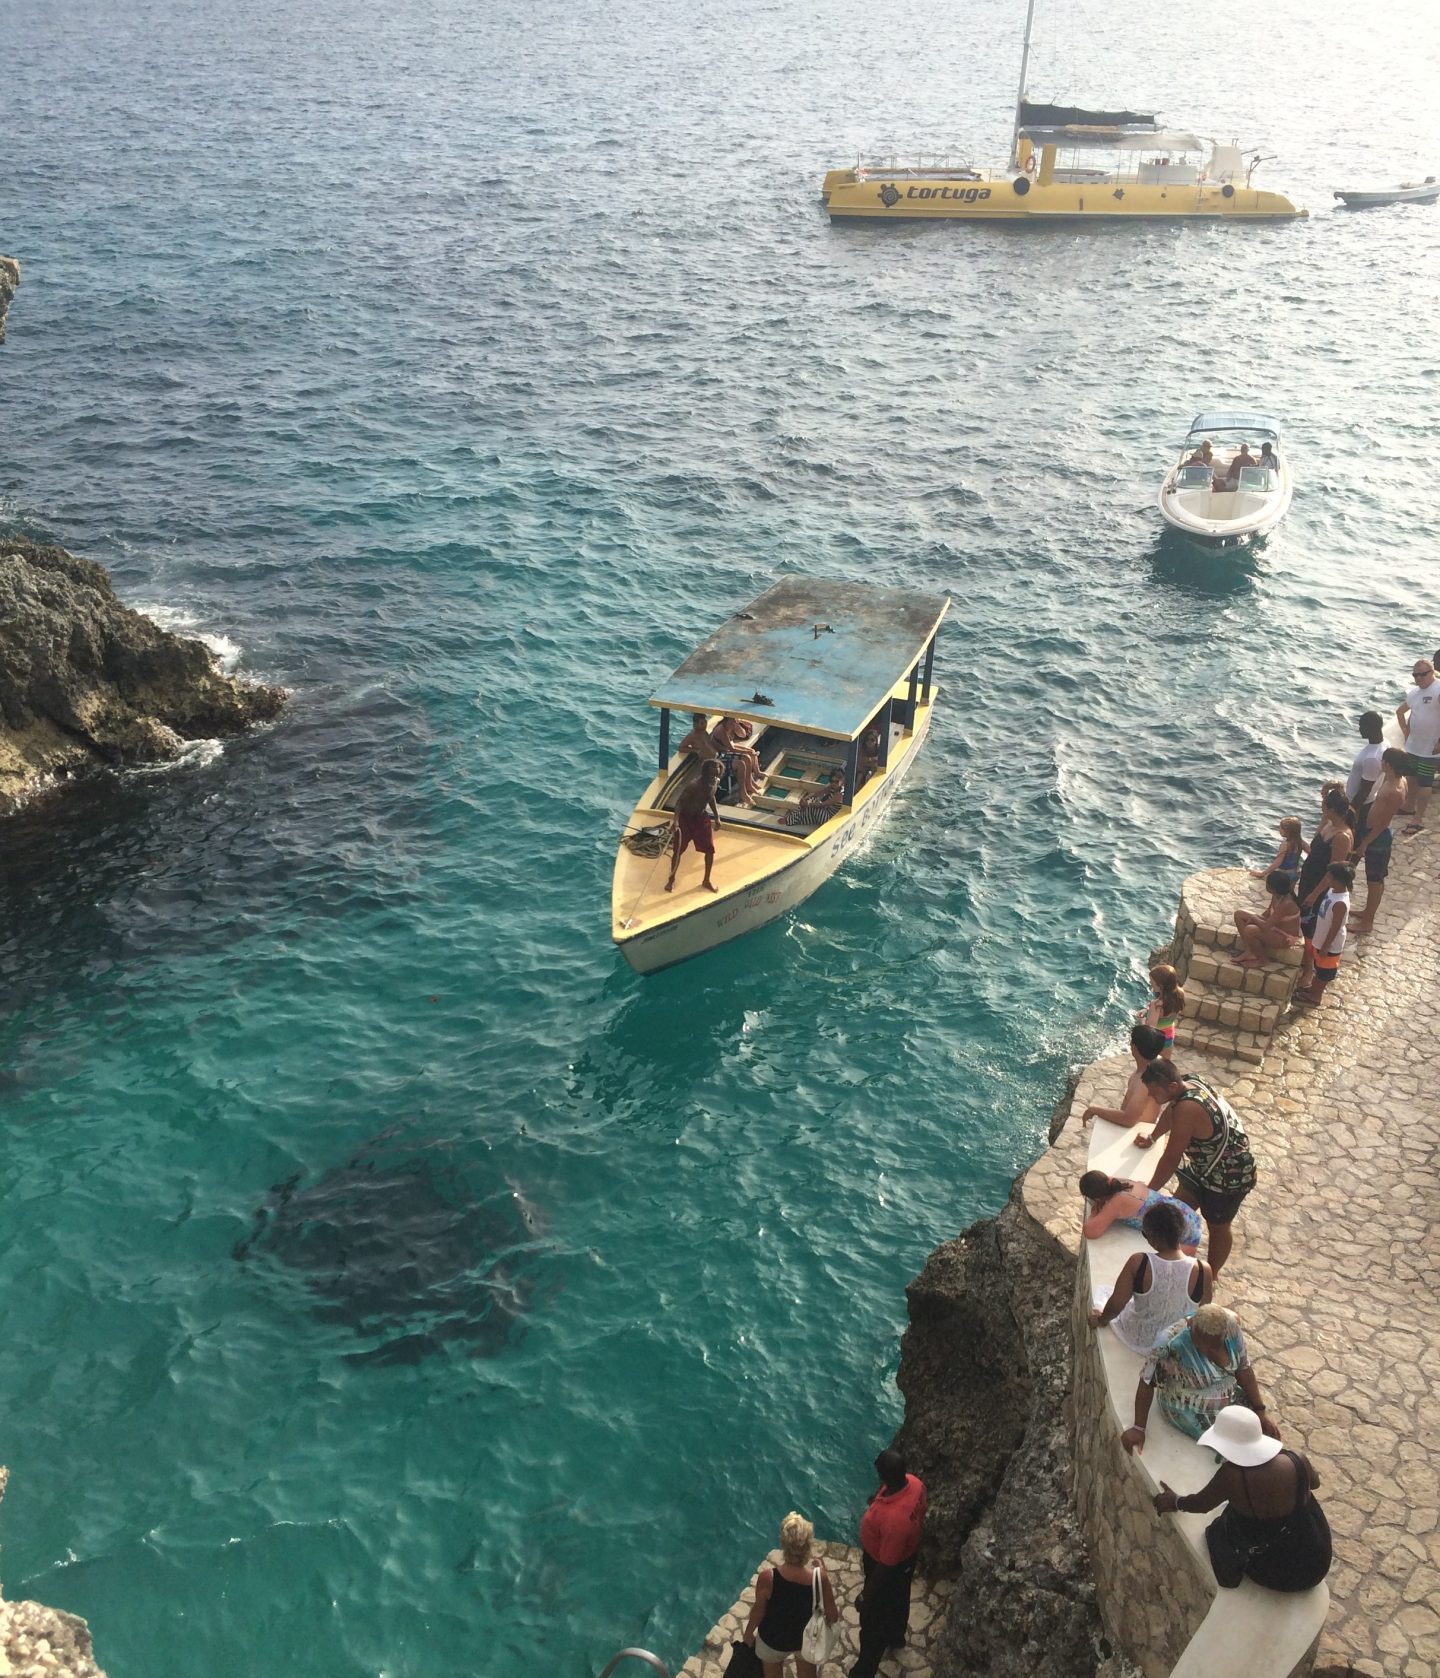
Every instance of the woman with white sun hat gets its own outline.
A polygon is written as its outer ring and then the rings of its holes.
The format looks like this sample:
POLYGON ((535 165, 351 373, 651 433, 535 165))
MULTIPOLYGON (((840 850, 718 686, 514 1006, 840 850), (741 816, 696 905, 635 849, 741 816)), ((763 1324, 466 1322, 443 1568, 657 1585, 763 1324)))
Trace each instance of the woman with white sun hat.
POLYGON ((1243 1405, 1223 1407, 1199 1441, 1225 1460, 1207 1485, 1198 1492, 1181 1497, 1163 1483, 1153 1502, 1157 1513, 1187 1512, 1204 1513, 1226 1503, 1225 1511, 1206 1529, 1207 1547, 1218 1584, 1237 1587, 1245 1577, 1269 1589, 1288 1592, 1309 1590, 1322 1581, 1331 1566, 1331 1534, 1325 1515, 1312 1493, 1320 1478, 1307 1459, 1262 1432, 1259 1415, 1243 1405))

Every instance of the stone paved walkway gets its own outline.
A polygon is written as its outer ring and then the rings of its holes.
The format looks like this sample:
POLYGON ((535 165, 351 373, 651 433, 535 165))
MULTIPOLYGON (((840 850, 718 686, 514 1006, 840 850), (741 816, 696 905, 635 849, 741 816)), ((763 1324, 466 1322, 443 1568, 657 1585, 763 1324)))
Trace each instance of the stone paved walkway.
MULTIPOLYGON (((1176 1064, 1202 1072, 1227 1093, 1246 1120, 1261 1178, 1237 1222, 1235 1250, 1216 1297, 1239 1312, 1258 1377, 1288 1441, 1314 1458, 1335 1540, 1331 1612, 1314 1668, 1325 1678, 1440 1678, 1440 1102, 1440 840, 1430 834, 1398 845, 1375 933, 1351 940, 1339 976, 1319 1010, 1286 1012, 1261 1066, 1176 1048, 1176 1064)), ((1063 1187, 1073 1198, 1074 1150, 1061 1145, 1037 1175, 1036 1198, 1046 1210, 1063 1187)), ((1076 1100, 1117 1100, 1127 1057, 1090 1068, 1076 1100)), ((1235 903, 1248 902, 1254 884, 1229 870, 1235 903)))
POLYGON ((1236 1068, 1227 1090, 1249 1123, 1262 1177, 1238 1224, 1235 1257, 1221 1279, 1242 1317, 1262 1385, 1273 1393, 1283 1432, 1315 1459, 1336 1544, 1331 1615, 1315 1671, 1389 1678, 1440 1678, 1440 1113, 1440 841, 1433 833, 1399 843, 1375 933, 1351 940, 1339 975, 1321 1008, 1283 1020, 1261 1068, 1236 1068))
MULTIPOLYGON (((931 1678, 933 1642, 940 1632, 946 1600, 954 1587, 950 1581, 927 1581, 917 1576, 913 1583, 908 1645, 882 1662, 881 1678, 931 1678)), ((836 1543, 817 1543, 816 1550, 824 1557, 841 1610, 842 1645, 839 1659, 822 1670, 831 1675, 846 1671, 858 1656, 858 1614, 855 1604, 861 1591, 862 1569, 861 1550, 836 1543)), ((732 1643, 740 1637, 753 1603, 755 1580, 753 1576, 739 1599, 709 1633, 701 1650, 684 1664, 676 1678, 720 1678, 729 1659, 732 1643)), ((772 1564, 780 1560, 778 1549, 764 1559, 772 1564)), ((787 1664, 787 1673, 794 1674, 794 1663, 787 1664)))

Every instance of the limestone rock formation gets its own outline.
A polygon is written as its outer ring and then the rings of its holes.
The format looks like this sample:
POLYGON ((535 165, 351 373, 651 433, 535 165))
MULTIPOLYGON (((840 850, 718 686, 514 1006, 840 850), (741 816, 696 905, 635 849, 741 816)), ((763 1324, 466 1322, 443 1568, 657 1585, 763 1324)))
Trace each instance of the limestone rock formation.
POLYGON ((935 1656, 934 1678, 1095 1678, 1121 1672, 1102 1632, 1084 1541, 1068 1491, 1072 1463, 1064 1409, 1070 1381, 1069 1308, 1075 1262, 1025 1210, 1018 1183, 999 1217, 981 1221, 931 1254, 921 1274, 907 1289, 911 1321, 902 1343, 899 1383, 906 1400, 906 1418, 896 1442, 928 1486, 931 1500, 920 1560, 923 1573, 959 1577, 935 1656))
MULTIPOLYGON (((91 1636, 86 1622, 76 1616, 29 1601, 13 1602, 0 1598, 0 1673, 12 1678, 106 1678, 93 1659, 91 1636)), ((0 1465, 0 1498, 7 1484, 8 1470, 0 1465)))
POLYGON ((91 765, 164 761, 179 754, 186 740, 232 735, 277 714, 286 698, 282 688, 241 683, 220 671, 211 652, 201 642, 168 632, 118 601, 107 571, 96 563, 23 538, 0 536, 0 813, 7 811, 42 779, 91 765))
POLYGON ((5 335, 4 328, 8 309, 18 287, 20 278, 20 266, 14 259, 0 255, 0 343, 3 343, 5 335))

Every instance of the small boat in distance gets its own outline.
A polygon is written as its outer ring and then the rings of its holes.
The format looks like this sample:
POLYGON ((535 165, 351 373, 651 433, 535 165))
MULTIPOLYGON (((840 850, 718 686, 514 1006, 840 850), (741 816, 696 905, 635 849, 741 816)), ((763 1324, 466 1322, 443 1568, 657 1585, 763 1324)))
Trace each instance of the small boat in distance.
POLYGON ((936 689, 933 679, 935 641, 949 598, 871 585, 789 576, 740 610, 688 657, 648 702, 660 712, 658 772, 637 803, 617 852, 612 885, 612 937, 635 972, 651 973, 723 944, 778 918, 808 897, 875 826, 912 765, 930 725, 936 689), (724 716, 746 721, 759 766, 747 807, 733 767, 719 788, 712 892, 701 888, 703 858, 686 850, 672 891, 666 890, 677 799, 701 777, 702 756, 670 751, 672 712, 712 725, 724 716))
POLYGON ((1287 514, 1294 484, 1287 455, 1282 451, 1279 424, 1271 417, 1250 411, 1202 413, 1194 418, 1177 462, 1167 472, 1159 494, 1159 510, 1170 525, 1195 539, 1222 544, 1264 535, 1287 514))
POLYGON ((1440 197, 1440 183, 1434 175, 1426 177, 1423 183, 1404 183, 1397 188, 1372 191, 1337 190, 1334 194, 1347 208, 1358 209, 1405 203, 1434 204, 1440 197))

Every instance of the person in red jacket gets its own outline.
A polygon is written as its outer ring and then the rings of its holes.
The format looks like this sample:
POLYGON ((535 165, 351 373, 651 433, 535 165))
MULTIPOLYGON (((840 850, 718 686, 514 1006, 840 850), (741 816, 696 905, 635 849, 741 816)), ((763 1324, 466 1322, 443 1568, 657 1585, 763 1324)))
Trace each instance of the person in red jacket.
POLYGON ((859 1606, 860 1656, 850 1670, 849 1678, 873 1678, 887 1651, 903 1646, 906 1638, 913 1574, 927 1500, 926 1490, 919 1478, 907 1472, 903 1456, 892 1448, 879 1453, 874 1465, 882 1483, 868 1505, 859 1527, 863 1554, 864 1584, 859 1606))

